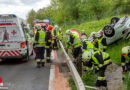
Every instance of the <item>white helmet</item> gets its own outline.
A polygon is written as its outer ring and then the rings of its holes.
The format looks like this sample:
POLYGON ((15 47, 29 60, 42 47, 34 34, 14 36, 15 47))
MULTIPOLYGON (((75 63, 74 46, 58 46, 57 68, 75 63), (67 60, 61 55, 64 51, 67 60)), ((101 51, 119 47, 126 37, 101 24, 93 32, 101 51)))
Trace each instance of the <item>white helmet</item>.
POLYGON ((81 37, 81 40, 82 42, 88 38, 84 35, 81 37))
POLYGON ((130 46, 125 46, 127 47, 123 47, 122 50, 122 55, 128 55, 129 52, 130 54, 130 46))
POLYGON ((66 34, 68 35, 72 32, 70 30, 66 30, 66 34))
POLYGON ((98 37, 97 32, 93 32, 89 35, 92 37, 98 37))
POLYGON ((87 51, 84 51, 83 55, 82 53, 82 59, 86 60, 90 60, 92 55, 91 52, 87 51))
POLYGON ((85 30, 82 30, 82 33, 85 33, 85 30))
POLYGON ((59 27, 59 31, 62 31, 61 27, 60 29, 59 27))
POLYGON ((54 29, 58 29, 58 25, 56 25, 55 24, 54 29))

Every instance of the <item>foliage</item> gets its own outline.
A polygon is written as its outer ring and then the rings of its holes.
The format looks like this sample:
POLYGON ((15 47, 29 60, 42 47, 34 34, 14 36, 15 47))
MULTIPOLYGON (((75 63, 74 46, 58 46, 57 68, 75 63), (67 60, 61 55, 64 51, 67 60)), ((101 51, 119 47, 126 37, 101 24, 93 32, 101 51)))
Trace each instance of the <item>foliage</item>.
MULTIPOLYGON (((74 28, 78 30, 80 33, 82 29, 84 29, 88 36, 89 36, 91 32, 96 31, 96 32, 103 28, 105 25, 110 24, 111 17, 103 19, 102 19, 98 21, 96 20, 91 21, 89 22, 85 22, 79 25, 69 26, 68 27, 66 26, 61 27, 65 30, 63 31, 66 32, 64 31, 68 29, 72 29, 74 28)), ((130 45, 130 39, 126 40, 122 40, 124 39, 121 40, 118 42, 114 44, 108 46, 108 48, 106 52, 107 52, 109 53, 111 58, 113 62, 114 63, 120 65, 121 65, 121 51, 122 47, 129 45, 130 45)), ((94 73, 90 74, 90 71, 89 73, 87 72, 83 75, 82 79, 86 85, 90 85, 90 86, 92 85, 93 87, 95 80, 94 82, 95 78, 94 73)), ((128 16, 130 15, 122 15, 118 17, 128 16)), ((129 84, 128 82, 130 82, 130 80, 128 81, 127 79, 126 83, 129 84)))
POLYGON ((108 46, 107 52, 109 53, 111 58, 113 62, 119 65, 121 65, 121 51, 124 46, 126 46, 130 45, 130 39, 126 40, 122 40, 113 44, 108 46))
POLYGON ((32 9, 29 13, 28 16, 27 21, 32 27, 33 23, 33 22, 35 19, 36 12, 32 9))
POLYGON ((82 79, 85 85, 91 86, 95 86, 94 82, 96 82, 96 73, 95 75, 94 71, 87 71, 83 74, 82 79))
POLYGON ((121 14, 125 13, 129 14, 130 5, 130 1, 128 0, 51 0, 51 5, 47 7, 41 9, 36 12, 33 10, 30 11, 27 18, 28 23, 30 23, 32 25, 33 20, 36 19, 50 19, 52 24, 58 24, 62 26, 62 25, 66 25, 79 24, 83 22, 95 20, 95 19, 99 20, 103 18, 104 18, 121 14))
POLYGON ((72 88, 72 90, 77 90, 76 86, 72 77, 70 77, 69 80, 69 84, 72 88))

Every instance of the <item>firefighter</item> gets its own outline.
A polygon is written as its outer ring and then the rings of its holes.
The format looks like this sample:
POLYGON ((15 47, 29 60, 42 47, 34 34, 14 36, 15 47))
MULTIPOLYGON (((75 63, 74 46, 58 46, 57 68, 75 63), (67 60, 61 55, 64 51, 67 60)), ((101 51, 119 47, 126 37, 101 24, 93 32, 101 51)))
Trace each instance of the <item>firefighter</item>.
POLYGON ((130 71, 130 67, 129 69, 130 65, 130 46, 125 46, 127 47, 123 47, 122 49, 121 62, 122 68, 122 72, 125 72, 130 71))
POLYGON ((83 52, 86 51, 94 51, 94 46, 88 39, 84 39, 82 46, 82 50, 83 52))
POLYGON ((97 88, 98 87, 102 86, 107 87, 107 83, 105 75, 105 71, 108 65, 112 64, 112 60, 110 58, 109 54, 104 52, 98 51, 93 52, 87 51, 85 51, 82 55, 82 59, 85 60, 84 65, 85 66, 89 67, 90 69, 92 66, 96 69, 95 70, 98 74, 97 80, 96 83, 97 88))
POLYGON ((59 35, 58 26, 56 25, 55 24, 54 28, 51 33, 52 34, 53 42, 53 49, 58 49, 58 45, 59 35))
POLYGON ((95 47, 95 50, 106 51, 107 46, 106 39, 105 37, 104 39, 103 32, 100 32, 100 36, 101 35, 99 38, 97 32, 93 32, 92 31, 91 36, 93 39, 93 43, 95 47))
POLYGON ((49 64, 51 62, 50 58, 52 46, 51 43, 52 45, 52 38, 51 31, 53 28, 54 27, 50 25, 47 27, 45 39, 46 43, 46 47, 45 45, 46 51, 46 59, 49 64))
POLYGON ((104 38, 102 30, 100 33, 100 37, 98 39, 99 49, 103 51, 106 51, 107 47, 106 38, 104 38))
POLYGON ((41 26, 41 28, 45 33, 46 31, 46 25, 42 25, 44 26, 41 26))
POLYGON ((36 34, 35 35, 36 51, 36 55, 37 67, 40 68, 40 67, 45 65, 44 55, 45 49, 45 32, 41 30, 41 25, 40 24, 36 24, 35 27, 37 30, 36 34))
POLYGON ((98 42, 98 36, 96 32, 92 32, 90 35, 91 39, 92 37, 92 42, 95 48, 94 49, 94 50, 98 50, 98 45, 99 47, 98 42))
POLYGON ((60 27, 59 32, 59 40, 61 40, 62 42, 63 36, 62 29, 60 27))
POLYGON ((86 36, 87 38, 87 35, 84 30, 82 30, 81 34, 81 38, 82 36, 86 36))
MULTIPOLYGON (((64 38, 66 42, 65 43, 65 49, 68 54, 68 49, 71 49, 70 44, 68 33, 66 33, 66 37, 64 38)), ((66 32, 70 31, 71 30, 66 30, 66 32)))
POLYGON ((66 33, 69 37, 68 44, 69 42, 70 47, 72 47, 72 53, 75 60, 79 55, 81 51, 81 42, 78 36, 79 35, 77 35, 73 33, 69 30, 67 30, 66 33))

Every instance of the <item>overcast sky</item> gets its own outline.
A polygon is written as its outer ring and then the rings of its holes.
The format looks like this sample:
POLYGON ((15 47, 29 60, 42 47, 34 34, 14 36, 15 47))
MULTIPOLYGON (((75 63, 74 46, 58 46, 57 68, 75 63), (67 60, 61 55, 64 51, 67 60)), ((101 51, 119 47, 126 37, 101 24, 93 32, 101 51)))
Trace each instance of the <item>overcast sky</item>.
POLYGON ((41 8, 46 7, 51 4, 50 3, 51 0, 0 0, 0 14, 13 14, 11 13, 15 14, 24 19, 26 19, 28 12, 32 9, 34 9, 36 11, 40 9, 41 8))

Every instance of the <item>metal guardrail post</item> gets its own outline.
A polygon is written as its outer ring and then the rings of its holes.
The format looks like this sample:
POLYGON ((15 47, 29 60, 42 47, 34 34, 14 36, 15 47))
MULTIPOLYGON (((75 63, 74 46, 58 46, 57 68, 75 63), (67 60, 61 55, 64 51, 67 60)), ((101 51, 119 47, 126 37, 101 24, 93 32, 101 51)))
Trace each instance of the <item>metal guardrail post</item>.
POLYGON ((60 40, 59 42, 61 47, 67 59, 67 63, 69 67, 71 72, 72 72, 72 76, 76 85, 77 89, 80 90, 85 90, 85 88, 84 83, 83 83, 81 78, 76 69, 72 62, 72 61, 66 52, 64 48, 62 43, 61 42, 60 40))

